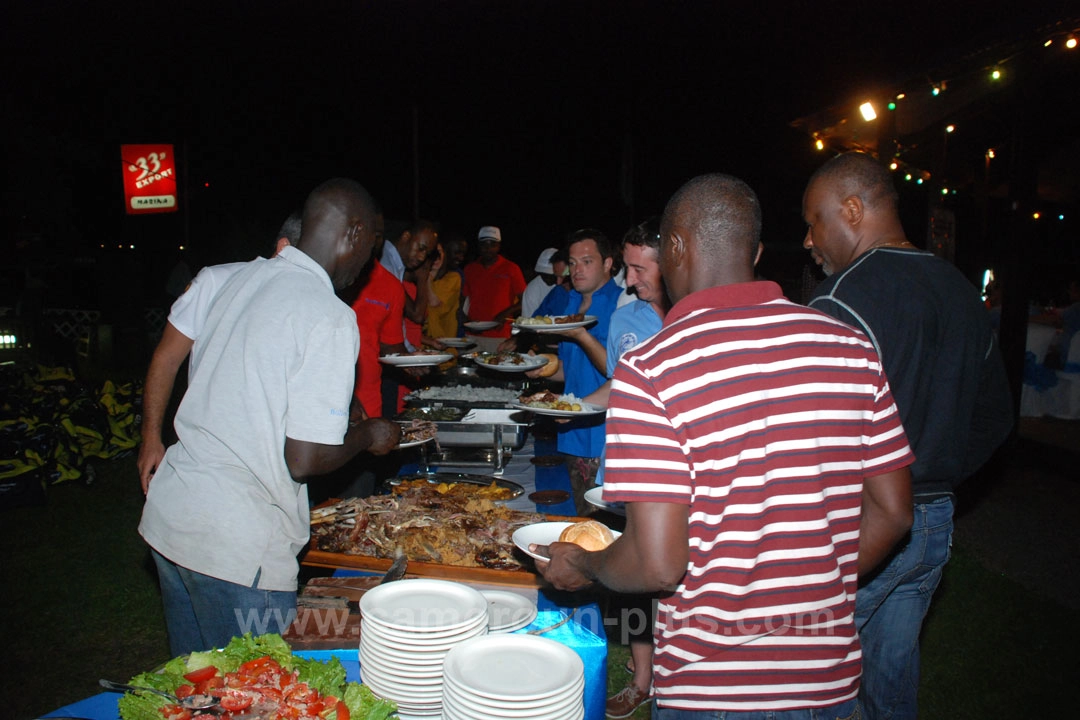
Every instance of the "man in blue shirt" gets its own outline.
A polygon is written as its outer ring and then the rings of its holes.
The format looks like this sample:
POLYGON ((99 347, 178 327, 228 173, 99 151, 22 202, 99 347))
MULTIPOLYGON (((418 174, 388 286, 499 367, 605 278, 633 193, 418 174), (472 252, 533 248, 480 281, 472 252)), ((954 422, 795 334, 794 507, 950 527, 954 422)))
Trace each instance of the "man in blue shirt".
MULTIPOLYGON (((558 350, 560 369, 549 379, 564 383, 564 392, 583 399, 606 382, 608 328, 622 290, 612 278, 613 257, 611 243, 603 233, 594 229, 582 229, 570 234, 567 241, 567 254, 572 286, 563 308, 549 308, 551 314, 596 316, 597 322, 588 327, 581 327, 545 333, 560 340, 558 350)), ((605 439, 603 416, 592 416, 560 425, 557 444, 559 452, 565 456, 578 515, 588 511, 589 506, 584 499, 584 494, 594 483, 605 439)), ((535 371, 530 376, 540 375, 535 371)))
MULTIPOLYGON (((601 387, 585 398, 586 402, 607 408, 612 375, 623 354, 660 331, 663 319, 670 305, 667 297, 659 264, 659 222, 654 219, 642 223, 628 231, 622 241, 623 262, 626 269, 626 288, 636 296, 636 300, 620 307, 612 314, 606 346, 606 372, 608 379, 601 387)), ((640 706, 650 701, 652 696, 652 622, 653 610, 651 601, 632 595, 625 607, 637 610, 644 621, 635 627, 628 624, 631 661, 627 666, 634 676, 623 689, 608 699, 605 714, 611 718, 627 718, 640 706)), ((603 467, 601 463, 596 480, 597 484, 603 484, 603 467)))

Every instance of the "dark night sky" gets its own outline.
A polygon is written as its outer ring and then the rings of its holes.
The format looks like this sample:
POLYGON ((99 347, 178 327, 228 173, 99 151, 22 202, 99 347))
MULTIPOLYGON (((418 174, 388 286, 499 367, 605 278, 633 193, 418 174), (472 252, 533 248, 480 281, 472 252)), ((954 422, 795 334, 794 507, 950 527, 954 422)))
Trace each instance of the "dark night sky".
POLYGON ((333 175, 354 176, 372 191, 392 218, 413 215, 412 123, 415 111, 419 130, 420 214, 473 237, 477 226, 493 222, 504 226, 504 252, 530 263, 536 251, 577 226, 598 226, 617 238, 631 221, 659 211, 678 184, 703 171, 725 171, 744 177, 763 197, 768 243, 798 242, 800 190, 820 157, 788 122, 868 89, 939 67, 959 53, 1008 38, 1010 32, 1042 26, 1071 10, 1067 2, 916 0, 901 3, 743 2, 372 1, 366 2, 124 3, 15 0, 0 30, 4 101, 3 136, 9 158, 3 193, 5 218, 46 215, 70 204, 66 227, 92 247, 104 237, 192 234, 210 259, 223 259, 236 246, 213 236, 273 229, 316 183, 333 175), (117 161, 119 143, 165 141, 187 152, 189 220, 123 217, 117 161), (620 200, 619 177, 628 135, 634 167, 634 208, 620 200))

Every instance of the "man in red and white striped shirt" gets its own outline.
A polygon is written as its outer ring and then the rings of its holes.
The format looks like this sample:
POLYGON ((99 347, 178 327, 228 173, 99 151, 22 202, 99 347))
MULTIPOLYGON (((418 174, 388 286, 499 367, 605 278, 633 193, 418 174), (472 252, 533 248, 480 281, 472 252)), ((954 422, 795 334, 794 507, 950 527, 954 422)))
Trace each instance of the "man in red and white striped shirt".
POLYGON ((858 574, 876 567, 912 524, 909 466, 913 459, 876 351, 865 335, 823 314, 787 301, 773 282, 754 282, 754 266, 760 254, 760 204, 744 182, 726 175, 707 175, 688 182, 670 199, 662 220, 661 268, 673 304, 658 335, 624 355, 614 375, 608 414, 604 500, 626 502, 627 522, 624 535, 604 551, 590 553, 568 543, 553 543, 539 569, 555 586, 572 591, 597 581, 618 592, 662 592, 655 635, 653 718, 669 720, 774 712, 776 718, 856 717, 861 653, 853 618, 858 574))

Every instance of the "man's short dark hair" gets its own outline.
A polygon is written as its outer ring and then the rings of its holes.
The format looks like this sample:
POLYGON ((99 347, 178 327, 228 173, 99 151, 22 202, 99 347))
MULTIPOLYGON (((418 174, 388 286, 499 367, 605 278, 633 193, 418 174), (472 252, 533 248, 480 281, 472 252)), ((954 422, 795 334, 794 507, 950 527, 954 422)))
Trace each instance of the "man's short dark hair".
POLYGON ((886 166, 867 153, 854 151, 841 154, 829 160, 811 176, 808 186, 819 180, 826 180, 833 183, 840 197, 858 196, 865 206, 874 207, 885 201, 894 209, 898 206, 898 194, 895 188, 892 175, 886 166))
POLYGON ((660 246, 659 217, 653 216, 629 229, 624 235, 622 241, 622 245, 624 248, 629 245, 652 248, 659 253, 660 246))
POLYGON ((672 213, 677 213, 683 225, 695 233, 701 246, 707 254, 717 257, 729 257, 732 249, 755 258, 761 235, 762 217, 760 202, 755 192, 743 181, 733 176, 716 173, 697 177, 684 184, 670 199, 663 215, 666 221, 672 213))
POLYGON ((283 237, 287 238, 291 244, 295 245, 299 240, 302 227, 302 213, 298 210, 294 210, 284 221, 274 241, 283 237))
POLYGON ((575 243, 590 239, 594 240, 601 255, 602 259, 612 258, 614 253, 611 242, 603 232, 594 228, 584 228, 569 233, 566 239, 565 246, 566 256, 569 257, 569 248, 575 243))

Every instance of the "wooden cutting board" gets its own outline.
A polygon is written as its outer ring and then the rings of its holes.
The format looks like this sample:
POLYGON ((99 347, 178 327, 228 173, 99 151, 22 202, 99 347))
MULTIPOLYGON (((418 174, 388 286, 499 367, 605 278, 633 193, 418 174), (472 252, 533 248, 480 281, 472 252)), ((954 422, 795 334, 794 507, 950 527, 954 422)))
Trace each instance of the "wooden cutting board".
MULTIPOLYGON (((474 568, 423 562, 410 560, 408 566, 408 576, 451 580, 460 582, 523 587, 540 587, 543 581, 526 557, 527 565, 519 570, 500 570, 485 568, 474 568)), ((392 563, 391 559, 377 558, 369 556, 324 552, 309 545, 300 562, 306 566, 337 569, 347 569, 385 573, 392 563)), ((557 516, 546 516, 547 521, 581 522, 589 518, 557 516)), ((318 507, 333 504, 337 500, 331 500, 318 507)))

